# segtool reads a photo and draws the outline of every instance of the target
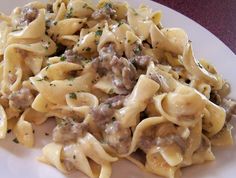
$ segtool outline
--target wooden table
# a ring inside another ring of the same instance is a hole
[[[222,41],[236,54],[236,0],[152,0],[169,7],[181,13],[194,20],[210,31],[218,37]]]

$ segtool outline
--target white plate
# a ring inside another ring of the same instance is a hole
[[[235,78],[236,74],[236,57],[234,53],[212,34],[197,23],[175,11],[157,3],[151,1],[145,0],[146,5],[148,5],[154,9],[152,10],[162,10],[164,15],[163,20],[163,25],[169,27],[180,27],[186,30],[193,44],[194,50],[197,57],[203,57],[213,63],[218,70],[224,77],[227,80],[231,83],[232,89],[231,97],[236,99],[236,82]],[[51,138],[44,135],[45,132],[50,133],[53,126],[53,124],[49,122],[49,126],[45,127],[45,125],[36,128],[36,147],[30,150],[23,147],[12,142],[11,134],[8,139],[0,141],[0,178],[27,178],[25,177],[33,178],[62,178],[66,177],[73,178],[85,178],[87,177],[77,172],[68,176],[62,174],[54,168],[41,163],[36,160],[36,157],[40,155],[40,148]],[[183,174],[183,178],[220,178],[224,177],[231,178],[235,178],[236,174],[235,164],[236,166],[236,147],[235,145],[231,147],[214,149],[216,157],[216,161],[197,166],[194,166],[184,169]],[[118,178],[122,177],[127,178],[156,178],[159,176],[148,174],[143,172],[133,165],[124,160],[114,164],[112,178]],[[0,0],[0,11],[8,12],[16,6],[22,5],[31,0],[10,0],[6,1]],[[139,4],[143,3],[145,1],[139,0],[127,0],[131,5],[135,7]],[[236,137],[235,130],[234,132],[234,138]],[[234,124],[236,126],[235,121]]]

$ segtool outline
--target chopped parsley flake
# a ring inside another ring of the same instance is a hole
[[[55,87],[57,85],[50,83],[50,86],[54,86]]]
[[[204,67],[198,62],[197,65],[200,66],[198,67],[202,69]]]
[[[92,79],[92,84],[94,84],[98,81],[95,79],[93,81]]]
[[[46,76],[45,75],[43,79],[45,80],[49,80],[50,79]]]
[[[60,61],[65,61],[66,59],[66,57],[65,56],[61,56]]]
[[[105,3],[104,7],[107,9],[108,9],[112,8],[112,4],[110,3]]]
[[[118,27],[119,27],[123,24],[125,24],[123,22],[119,21],[118,23]]]
[[[69,81],[73,81],[74,79],[74,77],[72,77],[68,78]]]
[[[72,16],[73,10],[72,6],[67,13],[66,16],[66,18],[71,18]]]
[[[72,99],[77,99],[77,95],[74,93],[69,93],[69,97]]]
[[[81,61],[82,63],[82,65],[86,65],[87,63],[91,62],[91,59],[87,58],[85,58]]]
[[[133,52],[137,55],[141,55],[142,48],[140,44],[139,45],[138,43],[136,48],[134,48]]]
[[[47,71],[48,69],[49,68],[51,64],[48,64],[46,68]]]
[[[97,30],[95,33],[96,36],[101,36],[103,32],[102,30]]]
[[[108,93],[109,94],[114,94],[114,92],[115,92],[113,88],[111,88]]]
[[[9,129],[8,128],[7,133],[9,133],[13,130]]]
[[[50,42],[48,41],[42,41],[42,46],[47,50],[48,50],[50,46]]]
[[[133,15],[137,16],[138,14],[135,9],[132,9],[133,13]]]
[[[12,32],[14,32],[23,30],[23,28],[15,28],[17,29],[13,29]]]
[[[12,141],[17,144],[19,143],[18,139],[16,138],[15,137]]]
[[[92,50],[90,49],[92,48],[88,47],[84,50],[88,52]]]
[[[81,7],[84,8],[88,7],[88,4],[86,3]]]

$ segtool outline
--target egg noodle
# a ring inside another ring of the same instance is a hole
[[[0,13],[0,81],[0,139],[4,139],[11,128],[18,142],[27,147],[33,147],[35,140],[32,125],[39,125],[45,122],[50,118],[55,120],[57,126],[52,130],[53,140],[42,148],[42,155],[38,159],[43,162],[54,166],[65,174],[77,169],[92,178],[110,178],[112,173],[112,163],[124,158],[129,160],[142,169],[164,177],[175,178],[181,175],[180,169],[194,164],[199,164],[215,159],[211,146],[229,145],[233,143],[231,132],[232,127],[229,122],[234,113],[234,102],[225,98],[229,91],[229,84],[222,79],[213,66],[203,59],[195,59],[191,42],[183,29],[177,28],[165,28],[161,23],[162,11],[153,12],[149,7],[142,5],[136,9],[132,8],[125,2],[115,2],[107,0],[102,0],[95,4],[89,0],[57,0],[50,4],[39,2],[32,2],[21,8],[15,8],[10,16]]]

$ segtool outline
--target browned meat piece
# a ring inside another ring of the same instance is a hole
[[[93,67],[100,76],[102,76],[106,74],[107,70],[106,68],[107,64],[106,62],[104,66],[103,62],[100,57],[97,57],[93,59],[92,64]]]
[[[153,136],[142,136],[140,141],[139,144],[139,148],[145,152],[146,152],[154,146],[167,146],[175,143],[176,144],[184,151],[186,146],[186,144],[185,140],[178,135],[176,135],[170,134],[172,135],[167,135],[162,137],[158,137],[154,138]]]
[[[102,60],[106,60],[110,61],[112,58],[112,57],[116,55],[115,46],[113,43],[112,43],[108,44],[109,45],[103,47],[99,52],[99,55]]]
[[[139,143],[139,148],[145,152],[146,152],[153,147],[151,146],[154,146],[155,144],[154,138],[153,138],[149,136],[142,136]]]
[[[97,107],[92,109],[91,112],[92,118],[93,116],[94,121],[98,127],[98,128],[103,129],[105,128],[106,124],[112,121],[112,118],[114,114],[114,109],[111,108],[109,104],[105,104],[103,103],[101,104]]]
[[[157,146],[165,146],[170,145],[174,143],[175,143],[179,146],[184,150],[185,148],[185,144],[186,146],[185,140],[178,135],[171,134],[163,137],[157,137],[155,140]]]
[[[76,142],[76,141],[78,137],[82,137],[87,130],[87,125],[83,123],[79,123],[75,121],[71,118],[63,118],[60,123],[54,128],[53,133],[53,141],[57,143],[61,143],[64,144],[70,142]]]
[[[115,17],[116,13],[116,12],[113,8],[111,3],[105,3],[104,7],[101,8],[93,12],[92,17],[92,18],[97,19],[109,19],[113,17]]]
[[[123,105],[123,101],[124,103],[125,96],[121,95],[118,95],[107,99],[104,103],[109,105],[113,108],[118,109],[122,107]]]
[[[128,152],[130,147],[131,141],[131,130],[128,128],[122,128],[119,122],[117,120],[106,125],[106,127],[104,135],[104,141],[110,146],[114,149],[115,149],[118,154],[124,154]]]
[[[142,135],[138,144],[139,148],[145,152],[147,152],[154,144],[155,146],[155,136],[156,128],[154,125],[153,127],[149,127],[151,128],[145,130],[142,134]]]
[[[132,61],[135,66],[142,69],[145,69],[152,60],[153,59],[149,56],[145,55],[143,56],[135,56]]]
[[[37,8],[31,7],[25,7],[24,9],[23,7],[22,14],[21,24],[25,24],[24,23],[28,24],[35,20],[37,17],[39,12]]]
[[[127,59],[123,57],[119,58],[116,56],[115,56],[111,59],[110,63],[112,71],[116,76],[121,76],[122,74],[122,70],[124,67],[129,65],[129,63]]]
[[[159,147],[166,146],[174,144],[177,144],[184,152],[186,145],[186,140],[183,139],[179,134],[176,129],[174,125],[170,123],[165,123],[157,126],[154,126],[150,128],[145,130],[141,138],[138,147],[139,145],[139,148],[145,152],[146,152],[154,146],[156,147],[157,146]]]
[[[30,106],[32,103],[34,99],[34,97],[31,92],[30,89],[26,88],[21,88],[20,90],[16,91],[15,91],[9,95],[10,105],[11,105],[16,108],[20,109],[24,109],[28,107],[30,107]]]
[[[123,83],[123,81],[121,77],[113,77],[113,80],[112,81],[114,85],[116,88],[116,93],[126,95],[130,93],[130,91],[128,91],[125,87]]]
[[[107,46],[102,48],[99,53],[99,57],[95,58],[93,61],[93,66],[97,71],[100,75],[104,75],[108,73],[110,73],[113,77],[113,83],[117,88],[117,93],[122,94],[127,94],[134,86],[136,82],[136,73],[137,75],[136,69],[132,63],[125,58],[124,57],[120,57],[120,58],[116,56],[115,48],[114,44],[110,44]]]
[[[93,66],[97,71],[100,75],[104,75],[106,72],[110,70],[111,66],[110,62],[112,58],[116,55],[115,48],[114,44],[108,44],[108,45],[104,47],[99,51],[99,55],[98,57],[94,59],[92,64]]]
[[[132,73],[133,78],[136,74],[136,69],[132,63],[125,58],[121,57],[122,58],[119,58],[115,56],[114,56],[111,61],[110,63],[112,70],[113,73],[117,76],[122,75],[124,67],[125,68],[129,68],[129,69]]]
[[[115,77],[114,76],[113,82],[116,87],[121,91],[123,91],[127,90],[127,91],[131,90],[134,86],[136,82],[136,75],[137,73],[135,68],[132,63],[131,63],[126,59],[122,57],[121,58],[115,57],[113,57],[110,63],[111,65],[112,71]],[[127,93],[126,91],[125,93]]]
[[[236,115],[236,102],[229,99],[223,99],[221,103],[221,105],[226,111],[226,121],[230,121],[232,118],[233,117]]]
[[[80,64],[83,57],[81,56],[71,49],[67,50],[66,50],[63,55],[62,58],[64,57],[67,62],[76,63],[76,64]]]
[[[132,70],[134,69],[130,67],[124,67],[122,71],[123,84],[124,86],[127,90],[131,90],[134,86],[136,82],[135,78],[136,80],[136,70]]]

